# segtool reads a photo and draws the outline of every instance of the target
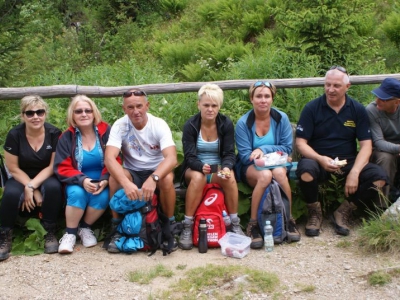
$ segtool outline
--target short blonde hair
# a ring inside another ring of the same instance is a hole
[[[27,107],[32,106],[41,106],[46,112],[46,116],[47,116],[49,109],[48,105],[43,99],[43,98],[38,95],[29,95],[22,98],[20,103],[21,119],[23,122],[23,114],[26,110]]]
[[[277,90],[276,89],[275,85],[267,81],[257,81],[250,86],[249,90],[249,94],[250,100],[252,100],[255,90],[260,87],[265,87],[269,88],[272,94],[272,98],[274,99]]]
[[[93,111],[94,123],[95,125],[99,124],[102,120],[101,114],[94,101],[85,95],[77,95],[72,98],[72,99],[67,111],[67,122],[69,126],[76,127],[76,124],[73,118],[75,106],[76,106],[78,102],[84,102],[88,103]]]
[[[198,101],[200,101],[203,95],[207,96],[208,97],[217,103],[217,104],[220,109],[223,103],[223,92],[221,88],[218,85],[214,84],[205,84],[199,89],[198,94]]]

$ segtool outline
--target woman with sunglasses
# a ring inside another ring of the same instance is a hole
[[[94,102],[85,95],[77,95],[72,99],[67,112],[67,121],[69,128],[63,133],[57,146],[54,168],[54,172],[65,186],[67,201],[66,212],[66,231],[60,242],[58,253],[72,253],[76,242],[76,234],[80,237],[83,246],[92,247],[97,244],[97,240],[91,228],[92,224],[103,214],[109,203],[109,197],[108,182],[109,174],[104,164],[104,153],[111,126],[102,121],[100,112]]]
[[[246,234],[251,237],[252,241],[250,247],[254,249],[262,248],[263,242],[257,220],[257,210],[263,194],[266,188],[270,183],[273,177],[279,183],[291,202],[291,191],[287,175],[287,171],[285,167],[278,167],[271,169],[264,169],[260,170],[256,169],[254,162],[265,154],[280,151],[290,154],[292,150],[292,128],[289,120],[286,114],[278,109],[272,108],[273,101],[276,94],[276,88],[272,83],[259,81],[251,85],[249,91],[250,100],[254,108],[240,118],[236,126],[235,137],[238,153],[238,160],[235,167],[237,172],[238,179],[246,183],[254,188],[252,195],[250,220],[247,227]],[[289,241],[300,241],[300,235],[296,228],[294,220],[291,217],[289,229]]]
[[[238,216],[238,191],[234,173],[232,170],[236,159],[234,146],[234,127],[232,121],[226,116],[219,112],[223,102],[223,91],[217,84],[207,84],[202,86],[198,92],[198,100],[197,104],[199,113],[191,117],[185,124],[183,130],[182,142],[184,151],[183,174],[183,178],[188,187],[185,202],[185,218],[183,224],[183,230],[180,236],[179,243],[180,248],[186,250],[192,249],[193,245],[192,239],[193,225],[193,217],[202,199],[202,193],[206,183],[217,183],[223,188],[225,196],[225,203],[231,219],[231,231],[243,235],[244,234],[240,226],[240,220]],[[221,169],[220,176],[216,175],[219,167]],[[213,164],[217,170],[212,169]]]
[[[40,96],[33,95],[22,98],[20,105],[22,123],[11,129],[8,133],[4,147],[5,164],[11,177],[6,182],[1,203],[0,212],[1,227],[0,232],[0,260],[8,259],[12,246],[12,231],[18,214],[28,217],[33,216],[41,216],[41,222],[47,233],[45,237],[45,253],[56,253],[58,249],[58,241],[55,236],[56,230],[56,222],[62,207],[62,199],[61,184],[53,174],[53,165],[56,147],[61,131],[52,125],[45,122],[48,111],[48,105]]]

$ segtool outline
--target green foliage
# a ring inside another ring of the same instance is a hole
[[[372,285],[377,285],[382,286],[391,282],[392,282],[392,278],[390,274],[387,273],[382,271],[377,271],[379,272],[373,272],[373,273],[369,275],[368,280],[369,284]]]
[[[378,47],[377,41],[369,36],[372,32],[374,28],[374,1],[362,0],[358,0],[352,1],[350,5],[348,1],[344,0],[338,0],[334,1],[326,0],[303,0],[287,4],[283,4],[274,8],[275,14],[275,18],[284,29],[285,39],[292,42],[295,46],[292,51],[304,52],[310,55],[317,55],[324,69],[334,64],[338,64],[348,66],[353,65],[358,67],[353,69],[358,69],[364,65],[363,59],[374,57]]]
[[[382,24],[381,26],[383,31],[387,36],[391,42],[395,44],[397,48],[400,48],[400,13],[398,12],[392,12]]]
[[[44,229],[40,223],[40,219],[32,218],[25,223],[26,230],[32,231],[24,234],[14,234],[15,238],[13,242],[12,253],[14,255],[33,255],[42,254],[44,250],[44,244],[45,242],[44,237],[47,232]]]
[[[363,220],[362,228],[360,228],[358,242],[362,250],[369,252],[387,252],[392,253],[397,255],[400,251],[400,220],[383,217],[381,215],[381,209],[376,212],[370,212],[370,216],[369,220]]]
[[[336,209],[338,203],[342,203],[345,200],[344,189],[345,178],[336,176],[333,173],[329,181],[323,184],[319,185],[319,193],[318,198],[322,205],[322,210],[325,212],[333,211],[332,210],[334,207]]]
[[[173,15],[177,14],[181,12],[186,8],[188,0],[159,0],[159,3],[160,7],[164,13],[169,13]]]

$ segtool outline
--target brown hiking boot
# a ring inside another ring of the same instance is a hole
[[[58,251],[59,243],[57,238],[56,237],[56,224],[42,223],[43,227],[47,232],[47,234],[43,237],[45,238],[44,253],[50,254],[53,253],[57,253]]]
[[[251,239],[251,241],[250,248],[255,249],[259,249],[263,247],[263,241],[257,221],[250,221],[248,224],[246,231],[246,235],[250,237]]]
[[[308,236],[318,236],[319,234],[322,222],[322,211],[320,202],[317,202],[313,203],[307,204],[308,212],[308,220],[305,229],[305,234]]]
[[[0,262],[9,258],[9,254],[11,250],[12,246],[12,230],[10,229],[5,229],[1,228],[0,231]]]
[[[297,242],[300,241],[301,236],[300,233],[297,228],[296,223],[293,217],[291,215],[288,225],[287,239],[289,243],[293,242]]]
[[[352,212],[357,209],[357,206],[353,203],[346,200],[345,200],[333,214],[332,219],[333,222],[335,226],[335,230],[337,234],[346,236],[349,235],[350,230],[349,229],[349,222]]]

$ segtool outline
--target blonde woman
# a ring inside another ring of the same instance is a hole
[[[0,214],[1,225],[0,230],[0,261],[8,258],[12,247],[12,232],[18,213],[27,216],[42,216],[41,223],[48,233],[45,237],[45,253],[56,253],[58,248],[58,242],[55,236],[57,218],[62,207],[62,199],[61,184],[53,174],[53,165],[56,148],[61,131],[45,121],[49,111],[47,103],[39,96],[33,95],[22,98],[20,106],[22,123],[10,130],[6,138],[4,149],[5,163],[11,176],[6,183],[1,203]]]
[[[184,153],[183,172],[184,181],[188,186],[185,202],[185,219],[183,222],[183,230],[180,236],[179,243],[180,248],[186,250],[192,249],[193,216],[202,199],[202,192],[206,183],[216,183],[220,185],[224,191],[225,197],[225,203],[230,214],[233,232],[244,235],[240,225],[240,220],[238,216],[238,191],[233,169],[236,158],[235,154],[234,127],[232,121],[226,116],[220,113],[219,111],[223,103],[223,91],[218,85],[212,84],[206,84],[199,89],[198,94],[198,100],[197,105],[200,112],[192,117],[184,124],[182,140]],[[224,178],[217,176],[216,171],[212,169],[212,165],[217,165],[225,174]]]
[[[66,231],[60,242],[58,253],[72,253],[76,242],[76,234],[80,237],[83,246],[90,247],[97,245],[97,240],[91,228],[94,222],[103,214],[109,203],[109,197],[108,182],[109,174],[104,164],[104,152],[111,127],[106,123],[102,121],[100,112],[94,102],[85,95],[77,95],[72,100],[67,111],[67,120],[69,127],[61,136],[57,147],[54,170],[59,179],[65,186],[67,200],[66,213]]]

